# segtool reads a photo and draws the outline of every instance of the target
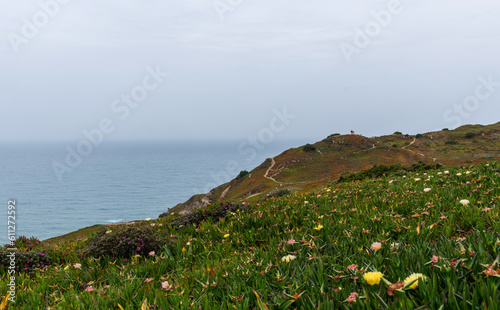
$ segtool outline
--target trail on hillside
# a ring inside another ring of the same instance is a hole
[[[402,147],[402,149],[404,149],[411,152],[419,155],[424,157],[428,157],[428,156],[422,153],[419,153],[410,149],[408,149],[406,148],[412,145],[416,142],[416,137],[414,137],[413,141],[408,145]],[[432,158],[434,162],[436,162],[440,164],[442,165],[442,163],[438,162],[437,159],[438,158]]]
[[[275,159],[273,156],[271,159],[271,163],[270,167],[269,167],[264,175],[264,178],[268,179],[276,183],[280,183],[276,181],[273,177],[269,177],[268,175],[269,173],[275,165],[276,164]]]
[[[281,182],[274,179],[274,176],[278,175],[281,171],[280,169],[278,172],[271,176],[269,176],[270,171],[273,169],[276,164],[275,157],[272,157],[271,160],[271,164],[270,166],[267,170],[263,177],[276,183],[281,185],[285,184],[286,185],[301,184],[305,184],[309,183],[313,181],[321,181],[326,180],[329,178],[325,178],[317,180],[312,180],[300,182]]]

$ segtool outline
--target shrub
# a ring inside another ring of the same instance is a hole
[[[340,133],[335,133],[330,135],[326,138],[330,138],[336,136],[340,136]]]
[[[426,164],[420,161],[409,166],[404,166],[400,164],[390,165],[389,166],[383,165],[376,165],[369,169],[364,170],[360,172],[354,173],[345,173],[341,175],[337,181],[337,183],[349,182],[354,181],[362,180],[370,178],[377,178],[382,177],[388,175],[403,175],[408,172],[418,172],[438,169],[443,165],[437,164]]]
[[[15,243],[13,247],[16,248],[22,249],[27,251],[31,251],[32,250],[41,244],[41,242],[38,238],[31,236],[33,237],[28,238],[25,236],[19,236],[15,241]]]
[[[402,135],[402,132],[398,131],[394,132],[394,135]]]
[[[465,134],[465,138],[470,139],[476,136],[476,134],[472,132],[468,132]]]
[[[449,140],[445,142],[445,144],[450,145],[454,145],[458,144],[458,142],[454,140]]]
[[[397,144],[393,144],[392,147],[397,147]]]
[[[43,268],[52,264],[52,258],[47,254],[41,251],[35,251],[31,252],[15,252],[15,268],[16,272],[26,272],[33,273],[38,268]],[[0,254],[0,264],[6,272],[8,270],[12,260],[9,255],[13,252],[7,251],[2,251]]]
[[[87,248],[84,253],[84,256],[103,257],[109,256],[116,258],[128,258],[135,255],[147,256],[149,252],[158,250],[165,245],[168,245],[170,240],[166,237],[158,234],[150,227],[146,226],[138,227],[120,226],[116,226],[113,229],[105,228],[97,232],[95,236],[90,239],[87,244]]]
[[[306,152],[315,151],[316,149],[313,145],[309,144],[307,144],[303,147],[303,151]]]
[[[249,205],[231,204],[222,203],[215,207],[204,209],[198,209],[189,214],[179,217],[175,219],[169,224],[177,229],[187,226],[194,225],[199,226],[200,223],[207,220],[211,220],[214,223],[227,216],[230,211],[234,213],[239,212],[247,212],[252,209]]]
[[[273,190],[267,194],[266,199],[272,198],[275,197],[280,197],[285,196],[291,194],[291,191],[288,189],[276,189],[274,190]]]
[[[236,178],[237,180],[242,178],[250,174],[249,173],[249,172],[245,170],[243,170],[243,172],[242,170]]]
[[[442,131],[449,131],[449,129],[447,128],[443,128]]]
[[[417,134],[415,137],[418,139],[422,138],[424,136],[421,134]]]

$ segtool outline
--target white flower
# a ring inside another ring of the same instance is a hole
[[[444,171],[445,174],[449,174],[449,171]]]
[[[467,206],[470,202],[470,201],[466,199],[462,199],[461,201],[460,199],[460,203],[465,206]]]
[[[421,180],[420,178],[415,178],[415,182],[416,180],[417,182]]]
[[[431,191],[431,188],[424,188],[424,192],[428,192]]]
[[[292,255],[286,255],[288,256],[284,256],[282,259],[283,262],[287,262],[287,263],[292,261],[296,259],[296,256]]]

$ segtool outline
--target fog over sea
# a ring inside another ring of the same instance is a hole
[[[228,164],[238,165],[238,172],[231,171],[232,179],[242,170],[250,170],[258,166],[267,158],[278,155],[288,148],[299,146],[311,141],[276,141],[263,145],[263,150],[258,150],[243,141],[228,141],[204,142],[106,142],[95,148],[90,155],[83,157],[82,163],[69,173],[65,173],[60,182],[53,168],[54,161],[64,164],[68,145],[74,148],[76,144],[68,143],[25,144],[17,143],[8,143],[0,144],[0,195],[1,199],[0,218],[0,244],[7,243],[7,209],[9,199],[16,199],[16,235],[34,236],[42,240],[74,231],[92,225],[155,218],[178,203],[186,201],[194,194],[205,192],[215,186],[224,183]]]

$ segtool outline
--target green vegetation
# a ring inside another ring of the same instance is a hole
[[[402,132],[398,131],[394,132],[394,135],[402,135]]]
[[[267,199],[279,197],[281,197],[292,194],[290,193],[292,192],[288,189],[276,189],[274,190],[273,190],[264,198]]]
[[[418,134],[415,136],[418,140],[419,139],[423,138],[423,135],[422,134]]]
[[[341,183],[384,177],[384,176],[395,175],[402,176],[410,172],[420,172],[434,170],[442,168],[440,164],[426,164],[422,162],[418,162],[409,166],[404,166],[400,164],[386,166],[384,165],[376,165],[369,169],[360,172],[354,173],[348,173],[342,174],[336,182]]]
[[[459,143],[455,140],[447,140],[445,143],[445,144],[450,145],[456,145]]]
[[[335,184],[328,188],[306,193],[297,193],[269,199],[253,206],[215,205],[192,218],[175,214],[153,221],[130,223],[126,226],[107,226],[106,231],[95,234],[85,241],[79,240],[47,247],[44,241],[33,252],[33,259],[50,256],[51,260],[41,264],[30,273],[21,268],[16,276],[16,305],[8,304],[7,309],[38,309],[47,307],[59,309],[219,309],[500,309],[500,268],[497,258],[500,252],[499,224],[500,190],[500,162],[477,165],[405,173],[406,177],[397,176],[397,172],[381,178]],[[150,229],[151,233],[168,243],[145,255],[139,252],[127,258],[111,254],[114,244],[103,236],[119,236],[134,231]],[[110,249],[108,255],[91,256],[88,250],[92,245]],[[0,291],[7,292],[6,281],[0,281]],[[3,280],[7,275],[4,266],[0,271]],[[393,170],[389,166],[378,170]]]
[[[338,133],[335,133],[330,135],[326,138],[336,137],[334,136],[339,136],[342,134]]]
[[[306,144],[303,148],[302,150],[305,152],[307,152],[316,151],[316,147],[310,144]]]
[[[241,171],[237,177],[236,178],[236,179],[240,179],[245,177],[249,175],[249,172],[246,170],[242,170],[244,171]]]
[[[465,138],[470,139],[476,136],[476,134],[472,132],[468,132],[465,134]]]

